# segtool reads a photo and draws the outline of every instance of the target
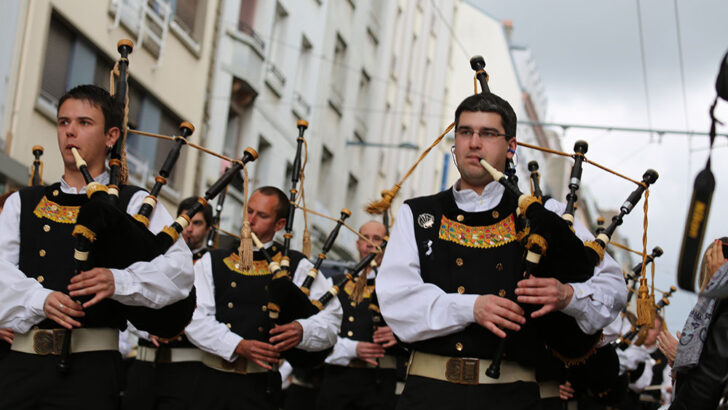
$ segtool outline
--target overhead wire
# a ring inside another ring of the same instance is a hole
[[[644,46],[644,41],[642,21],[640,0],[636,0],[636,6],[638,25],[639,38],[641,62],[642,64],[643,81],[645,96],[646,109],[647,113],[648,128],[652,129],[651,107],[649,91],[648,78],[646,64],[646,58]]]

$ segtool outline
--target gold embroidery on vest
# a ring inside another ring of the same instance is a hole
[[[348,280],[344,286],[343,290],[347,295],[351,296],[355,286],[355,281],[349,280]],[[371,298],[371,296],[375,288],[375,286],[373,286],[367,285],[364,290],[363,295],[363,299]]]
[[[63,206],[49,200],[44,196],[34,210],[34,214],[39,218],[46,218],[55,222],[67,224],[75,224],[81,206]]]
[[[518,238],[515,227],[515,219],[513,213],[502,220],[494,224],[486,226],[471,226],[465,225],[442,216],[439,234],[439,238],[443,240],[453,242],[463,246],[475,248],[491,248],[501,246],[514,241]]]
[[[236,250],[223,259],[224,264],[232,271],[247,276],[261,276],[270,275],[271,273],[268,268],[268,262],[265,260],[257,260],[253,261],[253,265],[250,270],[242,271],[240,268],[240,261],[238,252]],[[282,256],[279,251],[272,259],[279,263]]]

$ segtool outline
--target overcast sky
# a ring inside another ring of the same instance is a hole
[[[543,81],[548,102],[547,122],[703,131],[709,130],[708,109],[715,96],[715,81],[722,57],[728,49],[728,0],[677,0],[677,20],[674,0],[615,0],[606,2],[555,0],[467,0],[493,17],[513,20],[512,44],[530,48]],[[660,139],[650,134],[568,129],[562,142],[565,150],[570,151],[578,138],[590,143],[587,157],[636,179],[649,167],[660,172],[660,179],[650,191],[647,250],[660,245],[666,253],[656,261],[656,287],[666,289],[676,282],[676,268],[694,176],[705,166],[708,138],[666,135]],[[728,166],[722,163],[728,156],[725,137],[717,139],[712,168],[717,182],[705,240],[728,235],[728,225],[723,211],[728,208]],[[617,208],[635,186],[586,165],[582,183],[589,186],[601,208]],[[680,330],[696,298],[694,294],[680,291],[667,311],[667,321],[671,331]],[[641,207],[627,216],[619,231],[628,237],[632,248],[641,248],[643,217]],[[648,99],[645,90],[637,8],[639,4],[641,16]],[[728,122],[728,103],[720,102],[719,118]],[[683,62],[685,88],[681,81],[680,54]],[[678,46],[678,20],[682,50]],[[728,133],[727,127],[719,127],[719,132]],[[477,50],[466,50],[473,55]]]

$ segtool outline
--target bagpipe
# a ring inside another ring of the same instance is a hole
[[[93,180],[85,162],[76,149],[72,149],[76,164],[86,183],[86,194],[89,199],[80,209],[72,234],[76,241],[74,256],[78,273],[96,267],[123,269],[136,262],[148,262],[165,253],[176,241],[193,216],[203,208],[207,202],[220,193],[245,166],[249,162],[257,159],[257,153],[249,147],[238,161],[229,160],[234,164],[206,192],[191,208],[183,212],[169,225],[156,234],[148,230],[149,221],[158,201],[157,197],[170,176],[182,148],[195,130],[191,123],[183,122],[180,126],[180,136],[167,138],[176,141],[166,158],[150,192],[145,198],[137,213],[132,216],[119,207],[119,194],[128,177],[125,161],[125,138],[128,131],[141,132],[126,129],[126,117],[122,124],[122,135],[111,150],[109,159],[110,175],[109,185],[103,185]],[[140,306],[131,306],[108,300],[116,312],[138,329],[163,338],[178,336],[189,323],[196,305],[196,294],[193,286],[190,292],[184,299],[158,309]],[[119,73],[117,82],[110,82],[116,91],[113,95],[119,106],[126,101],[128,56],[133,46],[130,40],[122,40],[117,44],[121,57],[114,70]],[[71,331],[65,333],[61,359],[58,365],[59,370],[66,373],[70,366],[70,342],[72,335]],[[87,325],[97,320],[93,312],[95,307],[90,306],[81,322]]]
[[[277,263],[267,252],[258,238],[252,233],[252,238],[257,248],[261,250],[268,263],[272,278],[267,288],[269,300],[266,306],[268,317],[268,330],[277,324],[285,324],[300,319],[307,318],[323,310],[325,306],[340,289],[336,285],[317,300],[310,300],[310,289],[327,254],[332,248],[342,226],[346,227],[356,234],[356,230],[347,226],[344,221],[352,214],[348,209],[342,209],[338,220],[319,214],[317,215],[335,220],[336,224],[327,237],[320,252],[300,287],[293,283],[293,273],[290,264],[290,251],[295,211],[298,207],[302,208],[305,216],[309,213],[317,213],[305,207],[305,198],[303,194],[303,179],[305,162],[302,158],[306,144],[304,134],[309,124],[301,119],[296,123],[299,130],[296,154],[291,175],[291,187],[289,191],[289,211],[286,221],[281,261]],[[331,349],[314,352],[310,352],[295,347],[282,353],[282,357],[295,367],[312,367],[323,362]],[[306,223],[303,240],[304,256],[310,251],[310,239]],[[351,270],[350,276],[360,272],[368,263],[360,267],[361,263]],[[298,205],[299,199],[303,205]],[[300,191],[298,185],[301,180]]]
[[[507,193],[517,198],[519,215],[524,215],[527,221],[528,233],[523,233],[526,252],[524,259],[524,277],[553,277],[563,283],[584,282],[592,276],[594,268],[602,262],[605,249],[617,226],[621,225],[624,216],[630,212],[637,203],[648,186],[655,182],[658,176],[654,170],[648,170],[643,176],[642,181],[620,208],[620,212],[612,220],[611,224],[593,241],[582,242],[572,231],[575,192],[579,182],[573,171],[570,186],[570,191],[565,214],[561,217],[546,209],[537,198],[522,193],[517,186],[512,184],[505,175],[481,158],[480,163],[497,181],[505,187]],[[536,324],[553,354],[568,365],[583,363],[596,348],[601,336],[600,331],[592,335],[584,333],[579,327],[575,319],[561,312],[556,311],[534,320]],[[496,356],[486,374],[496,379],[499,374],[498,368],[504,348],[499,346]],[[575,149],[577,158],[584,155]],[[507,339],[503,339],[499,342],[503,345]],[[585,144],[577,141],[577,146]]]
[[[688,211],[678,264],[677,281],[680,288],[694,292],[697,269],[702,250],[702,244],[706,228],[711,206],[712,195],[715,188],[715,178],[711,170],[711,159],[713,144],[716,137],[716,123],[722,124],[715,116],[715,109],[719,98],[728,101],[728,52],[723,57],[715,85],[716,96],[710,108],[709,113],[711,120],[711,125],[709,133],[709,153],[705,168],[699,172],[695,179],[692,197]]]

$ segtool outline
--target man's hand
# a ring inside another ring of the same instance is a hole
[[[382,347],[386,348],[396,345],[397,341],[391,329],[387,325],[382,327],[377,327],[373,334],[373,342],[382,345]]]
[[[5,341],[10,344],[12,344],[14,336],[14,333],[12,329],[6,328],[0,328],[0,339]]]
[[[272,336],[269,340],[271,344],[275,345],[275,348],[279,353],[290,349],[301,343],[303,332],[302,326],[296,321],[283,325],[277,325],[269,331]]]
[[[168,338],[164,338],[154,335],[149,334],[149,339],[156,347],[160,347],[161,344],[167,344],[176,339],[179,335]]]
[[[375,366],[378,366],[377,358],[382,358],[385,354],[385,348],[381,345],[377,343],[365,342],[358,342],[356,346],[356,353],[358,358],[366,362]]]
[[[531,318],[538,318],[550,312],[562,309],[568,305],[573,295],[574,291],[570,284],[563,284],[555,278],[537,278],[532,276],[527,279],[519,281],[515,291],[518,302],[543,305],[540,309],[531,314]]]
[[[477,323],[486,328],[500,338],[506,338],[506,333],[500,328],[504,328],[516,331],[520,330],[520,325],[525,323],[524,311],[520,306],[511,300],[494,295],[488,294],[479,296],[475,302],[473,311],[475,320]]]
[[[575,393],[575,391],[568,380],[564,384],[559,385],[559,390],[560,398],[563,400],[569,400],[573,398]]]
[[[237,345],[235,351],[238,355],[253,361],[260,366],[268,370],[272,370],[271,364],[277,364],[279,359],[279,354],[275,347],[271,344],[259,341],[242,339]]]
[[[668,330],[664,329],[658,334],[657,339],[657,346],[665,355],[668,361],[668,364],[672,367],[676,356],[678,341],[680,337],[680,331],[676,332],[677,339],[670,334]]]
[[[83,304],[84,308],[92,306],[106,298],[113,296],[115,289],[115,284],[113,274],[109,269],[103,268],[95,268],[81,273],[71,278],[71,283],[68,287],[70,296],[74,297],[94,294],[95,296],[89,301]]]
[[[74,301],[67,295],[57,291],[48,295],[44,303],[43,310],[47,317],[67,329],[71,329],[74,327],[81,327],[81,324],[73,318],[82,317],[85,315],[80,304]]]

